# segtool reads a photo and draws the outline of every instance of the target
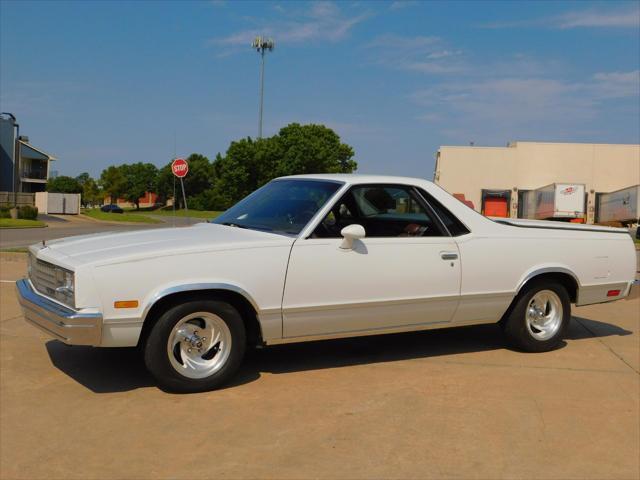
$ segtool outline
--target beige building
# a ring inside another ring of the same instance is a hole
[[[475,209],[488,215],[515,217],[522,216],[526,193],[554,183],[583,184],[585,188],[584,218],[575,220],[594,224],[596,209],[596,198],[598,194],[607,193],[640,184],[640,145],[525,142],[514,142],[505,147],[441,146],[437,154],[433,181],[449,192],[472,203]]]

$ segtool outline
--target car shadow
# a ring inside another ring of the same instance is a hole
[[[59,216],[50,215],[46,214],[39,214],[38,216],[38,220],[40,220],[46,223],[67,223],[70,221],[66,219]]]
[[[572,316],[571,328],[565,338],[571,340],[577,340],[596,337],[619,336],[626,336],[632,334],[632,332],[617,326],[603,322],[584,318],[576,316]]]
[[[135,347],[123,348],[97,348],[86,346],[69,346],[57,340],[51,340],[46,343],[47,352],[53,365],[68,376],[95,393],[109,393],[124,392],[157,385],[145,367],[141,350]],[[241,371],[228,386],[236,386],[256,380],[259,376],[259,372]]]
[[[434,330],[289,344],[249,350],[239,372],[225,388],[232,388],[258,380],[263,372],[277,374],[415,359],[503,349],[508,349],[500,328],[497,324]],[[98,348],[77,346],[71,347],[53,339],[45,345],[54,366],[76,381],[95,393],[107,393],[124,392],[155,385],[154,380],[145,368],[140,350],[135,348]],[[625,336],[633,332],[608,323],[573,316],[566,339],[579,340],[596,337]]]

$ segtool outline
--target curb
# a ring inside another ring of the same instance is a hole
[[[46,224],[41,226],[40,225],[36,226],[8,226],[0,227],[0,230],[19,229],[30,229],[45,228],[49,226]]]
[[[91,221],[99,224],[116,225],[158,225],[164,222],[146,222],[124,221],[113,221],[96,219],[86,215],[80,214],[83,219],[87,219]]]

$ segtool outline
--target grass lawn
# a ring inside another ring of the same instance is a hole
[[[174,215],[181,217],[188,217],[208,219],[212,219],[217,217],[224,212],[218,211],[211,211],[187,210],[181,209],[183,210],[176,210]],[[169,216],[173,216],[174,214],[173,210],[169,208],[164,209],[159,209],[151,211],[147,211],[141,212],[145,215],[154,215]]]
[[[32,228],[45,227],[46,225],[44,222],[37,220],[13,219],[9,218],[0,218],[0,228]]]
[[[146,215],[134,214],[127,212],[121,214],[115,213],[109,213],[103,212],[96,208],[97,209],[89,209],[83,210],[82,214],[94,219],[105,221],[118,222],[148,223],[161,223],[161,221],[150,217]]]
[[[0,253],[27,253],[29,252],[28,247],[9,247],[11,248],[6,248],[0,249]]]

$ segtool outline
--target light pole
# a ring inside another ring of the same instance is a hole
[[[275,46],[274,39],[257,36],[252,43],[252,48],[255,48],[257,52],[261,55],[260,87],[259,121],[258,138],[262,138],[262,126],[263,110],[264,88],[264,76],[265,54],[267,50],[272,51]]]

